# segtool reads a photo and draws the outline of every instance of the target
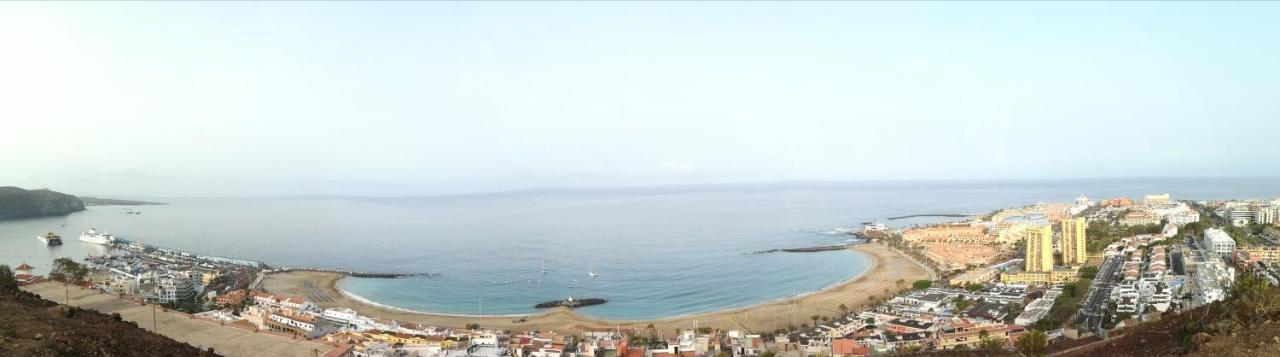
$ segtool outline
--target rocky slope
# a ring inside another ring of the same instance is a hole
[[[20,291],[16,292],[0,292],[0,356],[218,356],[213,351],[203,350],[139,328],[135,323],[121,320],[118,315],[107,315],[92,311],[59,305],[31,293]]]
[[[85,210],[85,205],[78,197],[45,189],[31,190],[25,190],[21,188],[9,186],[0,187],[0,218],[31,217],[58,215],[63,215],[73,212]]]

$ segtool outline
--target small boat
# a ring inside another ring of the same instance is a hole
[[[545,266],[545,259],[543,259],[541,268],[540,269],[540,273],[541,275],[545,275],[549,272],[548,271]]]
[[[55,245],[61,245],[62,243],[61,237],[56,234],[52,232],[49,232],[43,235],[36,235],[37,239],[49,246]]]
[[[588,272],[589,276],[593,279],[597,278],[599,274],[593,271],[592,263],[590,261],[589,263],[589,267]]]

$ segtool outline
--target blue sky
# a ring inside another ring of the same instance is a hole
[[[230,3],[0,3],[0,182],[4,184],[113,195],[424,194],[504,190],[551,186],[646,185],[794,180],[929,180],[944,179],[1280,175],[1280,145],[1274,144],[1280,110],[1280,3],[756,3]]]

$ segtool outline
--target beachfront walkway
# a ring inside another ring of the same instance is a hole
[[[160,333],[175,340],[193,345],[203,349],[213,347],[216,353],[231,357],[272,356],[307,356],[322,355],[334,347],[312,342],[299,340],[268,333],[256,333],[250,330],[219,325],[215,322],[189,318],[185,314],[155,310],[155,323]],[[115,295],[100,293],[93,290],[71,286],[69,292],[71,305],[98,311],[106,314],[119,313],[124,320],[134,322],[144,329],[152,330],[153,322],[153,306],[141,306],[119,299]],[[39,294],[46,299],[64,304],[67,295],[62,284],[54,282],[46,282],[23,287],[24,290]]]

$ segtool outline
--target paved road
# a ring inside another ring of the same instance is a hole
[[[280,356],[311,356],[329,351],[334,347],[310,341],[296,340],[277,335],[224,326],[209,321],[189,318],[182,313],[155,311],[155,324],[160,333],[176,340],[194,345],[202,349],[213,347],[218,354],[233,357]],[[119,299],[113,295],[100,293],[96,291],[73,286],[69,288],[71,305],[106,313],[120,313],[125,320],[134,322],[144,329],[152,330],[153,322],[153,308],[149,305],[144,307]],[[67,298],[62,283],[47,282],[23,287],[24,290],[39,294],[47,299],[61,303]]]
[[[1107,303],[1114,285],[1114,280],[1117,275],[1122,273],[1121,269],[1124,261],[1123,256],[1118,255],[1107,258],[1101,266],[1086,296],[1079,313],[1085,320],[1086,329],[1096,333],[1101,332],[1102,316],[1107,307]]]
[[[262,281],[265,276],[264,272],[259,271],[256,276],[255,280],[250,284],[249,289],[250,290],[257,290]]]

